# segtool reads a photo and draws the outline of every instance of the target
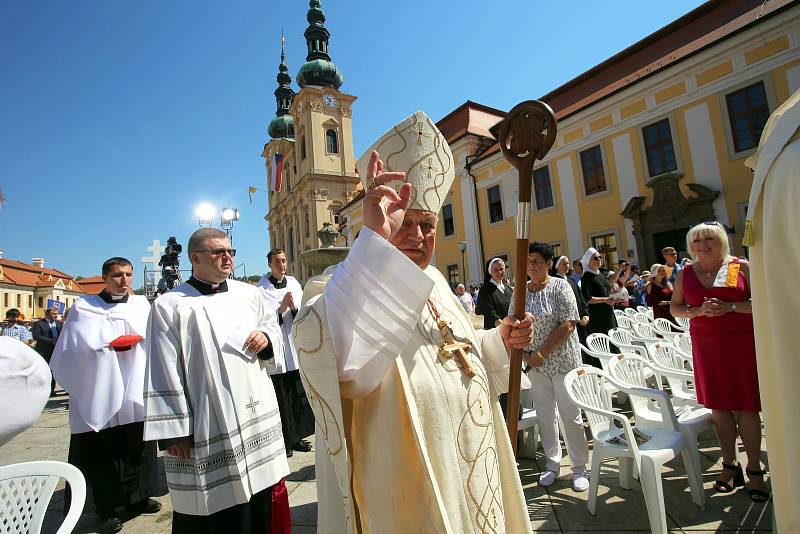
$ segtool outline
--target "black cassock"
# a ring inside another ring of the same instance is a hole
[[[116,515],[114,509],[120,506],[132,506],[144,502],[159,491],[156,443],[143,441],[143,422],[135,422],[103,429],[97,432],[87,432],[72,434],[70,440],[68,462],[78,468],[86,478],[87,486],[91,488],[97,514],[105,518]]]

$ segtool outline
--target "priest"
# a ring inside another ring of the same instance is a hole
[[[283,354],[275,354],[268,371],[271,376],[280,411],[283,435],[287,456],[291,457],[294,451],[309,452],[312,446],[304,438],[314,433],[314,418],[299,375],[296,348],[290,331],[302,298],[302,287],[294,277],[287,274],[287,260],[285,252],[280,249],[273,249],[267,255],[270,273],[263,276],[257,284],[268,308],[274,311],[282,334]]]
[[[800,300],[787,295],[787,290],[796,284],[795,272],[800,264],[800,247],[798,207],[800,203],[800,91],[797,91],[773,113],[764,128],[757,152],[745,162],[755,172],[748,207],[748,216],[743,245],[749,247],[750,275],[758,373],[769,462],[772,467],[770,475],[774,501],[775,532],[800,532],[800,495],[795,476],[800,466],[797,454],[797,438],[800,434],[800,423],[793,412],[800,402],[800,391],[797,386],[797,378],[800,374],[800,361],[797,357],[798,336],[797,319],[800,314]],[[775,259],[780,259],[782,268],[774,268]]]
[[[418,112],[386,132],[357,163],[365,187],[364,226],[345,261],[328,275],[306,284],[304,303],[293,327],[303,379],[317,422],[318,523],[329,533],[378,532],[385,534],[413,532],[461,533],[531,533],[527,509],[510,442],[497,399],[508,388],[509,347],[523,347],[532,342],[532,316],[520,321],[508,316],[490,331],[474,331],[471,320],[451,291],[445,277],[431,264],[440,209],[454,180],[454,158],[443,136],[424,112]]]
[[[143,388],[146,357],[143,341],[145,334],[150,305],[145,297],[129,294],[133,278],[132,264],[126,258],[114,257],[103,262],[101,273],[105,286],[101,293],[79,299],[73,306],[54,349],[50,362],[54,378],[69,395],[69,420],[71,434],[68,461],[82,471],[92,492],[101,532],[118,532],[122,527],[122,517],[143,513],[154,513],[161,509],[161,504],[149,497],[158,491],[158,478],[155,445],[143,442],[144,401]],[[119,514],[116,509],[122,505],[127,509],[125,514]]]
[[[148,354],[145,381],[145,440],[158,440],[160,450],[165,450],[164,463],[173,509],[172,532],[196,534],[208,532],[270,533],[273,486],[290,472],[283,442],[280,417],[274,390],[267,373],[267,360],[284,350],[273,310],[266,308],[257,287],[229,279],[235,253],[225,232],[212,228],[203,228],[193,233],[186,245],[193,270],[190,279],[157,299],[149,319],[147,340]]]

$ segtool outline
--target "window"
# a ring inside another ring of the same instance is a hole
[[[600,145],[580,152],[581,168],[582,168],[585,194],[587,196],[606,191],[606,185],[602,155]]]
[[[44,307],[43,297],[39,296],[37,300],[37,307],[41,309],[42,308]]]
[[[4,307],[8,307],[9,305],[9,295],[8,293],[4,293],[3,298],[4,296]]]
[[[553,242],[555,243],[550,243],[550,245],[553,251],[554,256],[554,260],[560,256],[564,255],[562,251],[562,244],[559,242]]]
[[[644,127],[642,130],[645,152],[649,173],[651,177],[677,170],[677,163],[675,155],[669,119],[665,118],[653,124]]]
[[[489,223],[495,223],[503,221],[503,211],[500,187],[498,184],[487,189],[487,194],[489,214]]]
[[[762,131],[770,114],[764,82],[760,81],[725,96],[729,118],[734,149],[737,152],[757,147],[759,142]]]
[[[301,134],[300,147],[301,160],[305,160],[306,158],[306,149],[305,136]]]
[[[602,234],[591,237],[592,246],[600,253],[603,258],[603,266],[611,271],[618,263],[617,243],[616,234],[612,233],[607,234]]]
[[[453,288],[460,283],[459,270],[457,264],[451,264],[447,266],[447,275],[449,284],[451,288]]]
[[[30,309],[33,308],[33,297],[32,295],[28,295],[28,303],[27,307]]]
[[[309,238],[310,234],[310,230],[309,215],[307,211],[306,210],[304,221],[304,236]],[[301,208],[305,210],[305,207]]]
[[[338,154],[339,151],[338,146],[338,140],[336,132],[332,129],[328,129],[326,132],[326,149],[327,153],[334,154]]]
[[[444,225],[444,236],[446,237],[454,235],[455,231],[454,225],[453,204],[447,204],[442,207],[442,214]]]
[[[17,293],[19,294],[16,294],[16,305],[18,309],[19,307],[20,309],[22,300],[21,299],[21,294]]]
[[[294,261],[294,239],[293,228],[290,227],[288,231],[287,246],[288,244],[288,257],[289,261]]]
[[[554,206],[553,200],[551,180],[548,166],[540,168],[533,171],[533,181],[536,204],[536,209],[540,210]]]

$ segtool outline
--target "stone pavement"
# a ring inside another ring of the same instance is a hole
[[[596,516],[589,515],[586,507],[587,493],[574,493],[571,488],[567,458],[562,467],[562,477],[551,488],[543,488],[536,484],[544,463],[540,449],[535,460],[521,459],[519,470],[534,531],[543,532],[649,532],[646,509],[640,486],[635,481],[632,490],[621,489],[618,482],[616,461],[609,461],[602,466]],[[713,431],[701,435],[701,457],[706,498],[705,511],[692,504],[681,460],[669,462],[662,474],[669,531],[681,533],[716,532],[770,532],[772,504],[757,504],[750,501],[744,488],[731,495],[716,494],[711,485],[720,471],[718,451]],[[67,460],[69,436],[66,394],[51,399],[36,425],[0,448],[0,465],[36,460]],[[317,527],[317,510],[313,450],[308,453],[296,452],[290,460],[292,472],[287,481],[292,511],[293,534],[325,533],[324,525]],[[135,517],[126,522],[122,533],[154,534],[171,532],[171,509],[162,463],[159,461],[161,473],[160,491],[156,497],[164,506],[158,514]],[[46,534],[54,534],[60,524],[64,490],[62,481],[51,501],[42,531]],[[96,517],[91,511],[91,499],[87,503],[76,533],[95,533]]]

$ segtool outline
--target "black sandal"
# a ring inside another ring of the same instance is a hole
[[[751,500],[758,503],[764,503],[768,501],[771,497],[771,493],[763,490],[749,488],[749,495]],[[762,469],[754,470],[746,469],[745,471],[749,477],[756,476],[761,476],[763,482],[763,476],[768,472]]]
[[[720,493],[729,493],[734,491],[736,487],[741,487],[745,485],[744,474],[743,475],[741,464],[736,463],[734,464],[729,464],[722,462],[723,469],[726,469],[735,473],[731,481],[734,484],[721,480],[716,480],[714,483],[714,488]]]

